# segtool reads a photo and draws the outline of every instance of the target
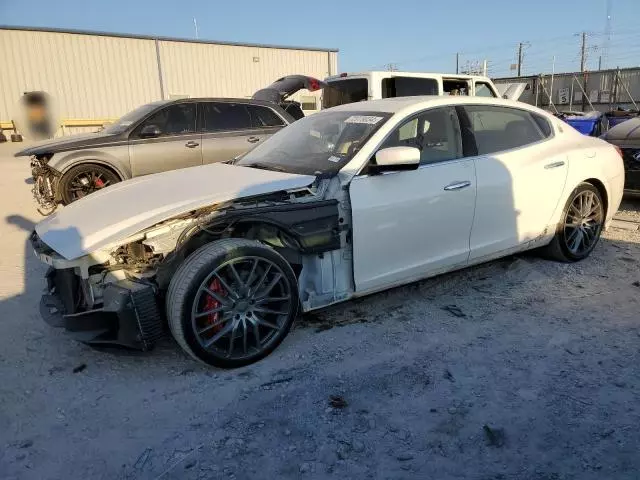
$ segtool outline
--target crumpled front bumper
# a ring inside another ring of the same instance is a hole
[[[40,302],[40,313],[44,321],[53,327],[63,328],[76,340],[93,345],[114,344],[148,351],[163,334],[164,324],[155,289],[152,285],[129,280],[124,280],[110,284],[104,289],[102,306],[87,311],[75,307],[80,303],[81,290],[78,284],[78,279],[72,269],[57,270],[51,267],[46,275],[48,287]]]

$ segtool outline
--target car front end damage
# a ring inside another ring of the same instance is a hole
[[[348,235],[344,213],[337,199],[325,199],[326,181],[324,187],[285,192],[209,207],[161,222],[122,241],[72,260],[66,259],[43,241],[35,231],[30,236],[35,255],[50,267],[46,275],[47,287],[40,303],[40,315],[51,326],[65,329],[74,339],[92,345],[114,344],[149,351],[166,330],[165,296],[173,274],[189,255],[204,245],[226,238],[244,238],[256,240],[274,249],[292,265],[299,278],[300,300],[305,311],[346,299],[353,290],[349,256],[341,249]]]
[[[63,328],[75,339],[91,345],[114,344],[144,350],[149,350],[163,333],[161,309],[158,300],[158,288],[151,282],[143,278],[127,274],[125,270],[115,269],[109,255],[101,252],[72,261],[68,261],[46,246],[34,231],[30,239],[36,256],[49,266],[46,276],[47,288],[40,301],[40,313],[44,321],[53,327]]]
[[[32,193],[37,205],[38,212],[44,216],[49,215],[55,211],[57,207],[57,199],[56,197],[57,185],[62,174],[47,164],[53,155],[42,154],[44,155],[32,155],[30,164],[33,182]]]

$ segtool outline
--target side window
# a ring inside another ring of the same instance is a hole
[[[540,141],[544,138],[537,124],[530,113],[516,108],[489,106],[473,105],[464,107],[469,118],[471,126],[476,142],[479,155],[488,154],[524,146]]]
[[[469,96],[470,85],[468,80],[464,79],[449,78],[445,78],[442,82],[443,82],[443,89],[444,95],[459,96]]]
[[[490,97],[495,98],[496,96],[491,88],[487,83],[481,82],[476,82],[475,85],[475,96],[484,97]]]
[[[408,146],[420,148],[421,153],[421,164],[426,164],[455,159],[462,157],[462,148],[457,117],[453,108],[440,108],[429,110],[403,123],[386,139],[381,148],[396,146]]]
[[[252,128],[263,128],[283,126],[285,125],[284,120],[280,117],[271,109],[267,107],[254,105],[246,105],[247,109],[250,115]]]
[[[438,95],[438,83],[435,79],[427,78],[403,77],[391,77],[382,80],[382,98],[402,97],[409,96],[432,95]]]
[[[552,137],[553,131],[551,124],[547,119],[540,115],[533,113],[531,115],[536,123],[540,129],[545,138]]]
[[[219,102],[206,102],[201,104],[202,115],[199,129],[203,132],[214,132],[252,129],[252,124],[248,109],[245,104],[239,104]]]
[[[169,136],[192,133],[196,131],[196,103],[183,103],[171,105],[157,112],[143,122],[136,130],[133,136],[138,136],[144,127],[153,125],[159,128],[160,132],[160,136]]]

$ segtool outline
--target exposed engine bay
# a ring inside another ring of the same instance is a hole
[[[74,260],[66,260],[43,243],[34,231],[32,242],[37,255],[46,263],[54,267],[48,276],[51,296],[42,308],[76,317],[117,307],[126,302],[149,304],[150,318],[142,319],[137,311],[138,339],[133,342],[120,338],[116,343],[151,345],[157,336],[157,325],[163,316],[162,299],[176,270],[190,254],[205,245],[224,238],[242,238],[256,240],[272,248],[285,258],[295,271],[298,281],[300,301],[304,311],[320,308],[348,298],[353,294],[353,278],[350,236],[350,210],[347,193],[335,177],[331,179],[321,179],[309,188],[274,193],[254,198],[245,198],[226,205],[215,205],[162,222],[127,239],[121,243]],[[144,336],[144,321],[154,333]],[[119,297],[122,292],[129,300]]]

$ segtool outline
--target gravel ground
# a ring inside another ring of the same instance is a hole
[[[639,363],[640,231],[614,230],[607,232],[590,260],[566,266],[524,254],[397,289],[305,316],[277,351],[259,364],[233,371],[211,370],[193,362],[169,338],[148,355],[118,351],[99,352],[78,344],[43,323],[36,312],[44,270],[24,243],[38,216],[31,201],[27,160],[10,157],[15,145],[0,145],[0,325],[0,479],[212,479],[319,478],[442,479],[640,479],[640,378]],[[628,217],[639,218],[640,203],[627,202],[624,207]]]

